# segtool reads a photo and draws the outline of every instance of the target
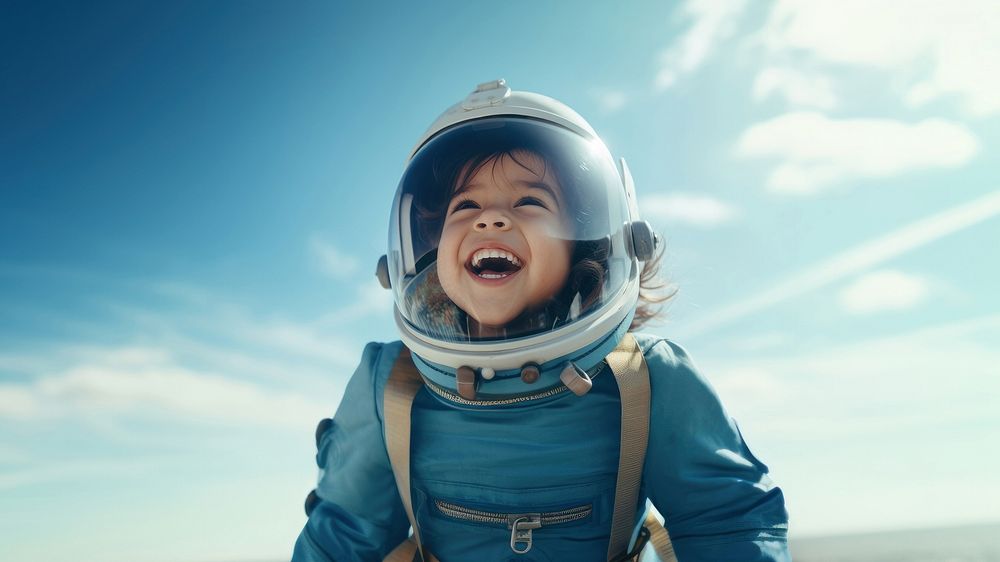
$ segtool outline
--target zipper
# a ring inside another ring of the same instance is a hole
[[[501,399],[475,400],[469,400],[437,384],[426,377],[422,376],[426,387],[439,396],[451,402],[468,406],[503,406],[517,404],[550,397],[555,396],[570,389],[562,384],[540,392],[524,394]],[[592,380],[603,372],[604,368],[607,364],[606,361],[602,361],[588,374]]]
[[[445,516],[459,520],[505,526],[511,530],[510,547],[515,554],[524,554],[531,550],[532,544],[532,531],[546,525],[553,525],[567,523],[584,519],[592,513],[592,505],[584,505],[547,513],[507,513],[491,512],[469,508],[448,502],[436,500],[435,505]]]

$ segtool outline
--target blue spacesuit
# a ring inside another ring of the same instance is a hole
[[[610,374],[602,372],[593,377],[594,389],[582,397],[566,391],[551,397],[505,405],[472,406],[457,404],[428,389],[414,402],[412,455],[414,507],[427,549],[443,560],[604,561],[615,483],[618,442],[618,391]],[[679,561],[788,561],[786,546],[787,517],[781,491],[769,479],[766,466],[754,457],[716,395],[681,347],[671,342],[650,336],[637,336],[649,367],[651,391],[650,441],[643,473],[643,493],[664,516]],[[323,562],[347,560],[379,560],[406,536],[408,527],[384,446],[381,395],[401,343],[369,344],[332,424],[320,435],[317,461],[322,471],[315,504],[295,548],[294,562]],[[544,525],[533,533],[533,549],[520,557],[510,550],[510,530],[499,522],[479,521],[462,513],[558,513],[580,509],[585,515],[567,522]]]
[[[508,89],[503,81],[484,84],[436,121],[415,150],[393,203],[388,254],[379,262],[378,277],[394,293],[396,319],[403,342],[368,345],[332,422],[326,419],[317,432],[319,484],[307,503],[308,520],[295,545],[293,562],[379,561],[408,537],[410,506],[424,549],[442,562],[498,560],[572,562],[623,560],[641,543],[647,498],[663,517],[678,561],[790,561],[786,543],[787,519],[782,492],[769,480],[767,467],[753,456],[719,399],[683,349],[669,341],[648,335],[624,336],[641,306],[639,286],[659,240],[639,217],[631,177],[623,161],[620,172],[596,134],[578,114],[551,98]],[[618,366],[605,357],[623,341],[648,371],[648,440],[635,468],[639,502],[622,502],[618,481],[623,435],[625,393]],[[400,484],[398,441],[387,438],[386,393],[408,349],[419,372],[417,390],[404,421],[410,431],[405,484]],[[410,487],[407,507],[398,491]]]

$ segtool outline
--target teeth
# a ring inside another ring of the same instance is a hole
[[[477,268],[482,260],[488,258],[504,258],[516,266],[520,267],[521,263],[520,260],[512,254],[503,250],[495,249],[482,249],[475,252],[472,258],[472,265]]]

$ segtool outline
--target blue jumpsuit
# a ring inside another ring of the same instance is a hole
[[[617,385],[608,367],[593,378],[593,390],[581,397],[565,392],[537,400],[490,406],[461,405],[425,388],[414,399],[411,432],[411,482],[413,507],[424,545],[443,562],[471,560],[564,561],[605,561],[614,500],[619,450],[620,405]],[[679,562],[790,561],[786,543],[787,515],[781,490],[768,478],[767,467],[753,456],[711,387],[699,373],[684,350],[665,339],[636,334],[650,373],[650,433],[640,497],[649,499],[664,516]],[[385,446],[382,397],[385,385],[402,343],[368,344],[334,419],[319,437],[318,465],[322,471],[316,493],[319,499],[295,545],[293,562],[379,560],[407,536],[409,524],[398,494]],[[511,549],[511,530],[502,517],[524,513],[541,514],[542,527],[533,530],[530,551],[519,555]]]

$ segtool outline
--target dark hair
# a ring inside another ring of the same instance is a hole
[[[629,330],[635,330],[645,325],[648,321],[655,320],[662,312],[663,304],[675,296],[678,289],[659,276],[661,263],[666,248],[660,236],[660,242],[653,257],[645,262],[639,278],[640,284],[638,302]]]
[[[447,210],[453,195],[488,163],[495,167],[505,158],[534,173],[539,173],[519,158],[518,153],[531,153],[539,156],[544,166],[541,175],[545,175],[550,166],[562,189],[562,193],[567,205],[567,215],[573,218],[574,228],[593,220],[594,209],[600,203],[587,201],[583,190],[572,188],[577,182],[586,181],[592,167],[588,162],[577,158],[570,159],[560,154],[553,154],[552,146],[525,142],[522,141],[478,146],[467,144],[440,153],[431,165],[431,177],[434,187],[415,200],[415,211],[419,226],[419,234],[427,247],[436,247],[442,231]],[[610,239],[604,238],[596,240],[577,240],[574,245],[570,271],[566,284],[553,298],[550,305],[558,317],[565,319],[578,294],[580,312],[588,310],[600,298],[607,272]],[[657,316],[663,303],[672,297],[675,291],[662,292],[668,285],[657,276],[663,251],[662,244],[655,257],[644,263],[640,278],[639,299],[630,329],[636,329]]]

